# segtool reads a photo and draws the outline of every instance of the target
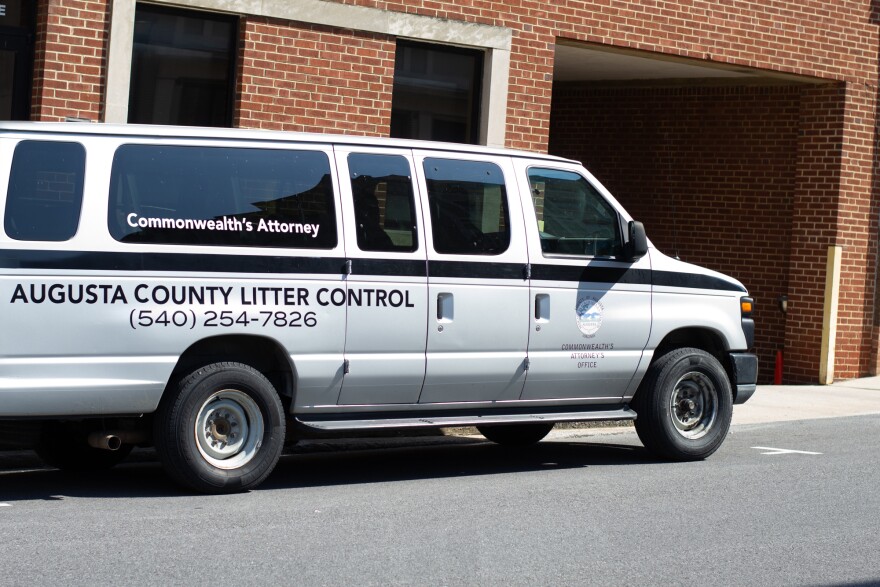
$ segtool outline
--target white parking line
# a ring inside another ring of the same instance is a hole
[[[27,473],[41,472],[50,471],[50,469],[42,468],[27,468],[29,469],[7,470],[0,471],[0,476]]]
[[[0,503],[0,507],[12,507],[12,504],[8,503]]]
[[[756,447],[750,447],[757,450],[769,451],[767,452],[762,452],[761,455],[797,454],[814,455],[819,455],[824,454],[819,452],[804,451],[778,448],[764,447],[754,446]]]

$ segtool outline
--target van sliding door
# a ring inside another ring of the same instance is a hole
[[[416,152],[416,168],[428,208],[423,214],[430,230],[428,238],[428,286],[429,316],[427,334],[427,370],[420,403],[501,401],[518,399],[525,377],[525,364],[528,333],[528,284],[525,278],[526,252],[521,205],[515,193],[509,193],[507,186],[515,185],[509,158],[444,153]]]
[[[346,253],[351,263],[345,291],[335,292],[328,302],[347,307],[345,369],[339,403],[346,405],[396,404],[413,404],[417,402],[425,374],[425,347],[428,309],[425,240],[418,221],[422,213],[414,191],[412,167],[409,152],[404,150],[335,147],[342,194]]]

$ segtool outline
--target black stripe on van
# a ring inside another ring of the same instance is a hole
[[[650,285],[650,270],[642,269],[635,269],[624,267],[591,267],[587,265],[574,266],[560,265],[550,265],[534,264],[532,268],[531,276],[533,280],[611,283],[637,284]]]
[[[255,255],[218,255],[210,254],[72,251],[30,250],[0,249],[0,268],[17,269],[195,272],[256,274],[306,274],[343,275],[346,271],[346,259],[335,257],[298,257]],[[698,274],[626,268],[534,264],[530,267],[532,280],[632,284],[650,285],[653,276],[653,285],[694,289],[708,289],[745,292],[744,288],[733,282],[712,276]],[[352,259],[352,275],[424,277],[499,279],[525,279],[525,263],[468,262],[462,261],[431,261],[400,259],[361,259]]]
[[[704,289],[740,292],[746,293],[747,290],[739,284],[717,277],[708,275],[665,271],[653,271],[653,285],[661,286],[687,288]]]
[[[526,263],[468,262],[462,261],[440,261],[430,260],[428,264],[428,273],[430,277],[461,278],[512,279],[526,280]]]
[[[693,289],[702,289],[746,292],[745,288],[731,281],[709,275],[617,267],[605,267],[546,265],[537,264],[532,266],[532,280],[584,282],[652,285]]]
[[[345,270],[345,258],[309,257],[292,257],[253,255],[218,255],[208,254],[72,251],[4,250],[0,252],[0,268],[30,269],[128,271],[207,272],[243,273],[343,274]]]
[[[391,276],[420,277],[426,277],[427,273],[427,262],[423,260],[393,259],[368,259],[358,258],[352,260],[352,275]]]

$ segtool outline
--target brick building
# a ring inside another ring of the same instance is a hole
[[[441,139],[544,151],[581,160],[647,228],[654,243],[668,253],[737,276],[755,296],[762,382],[772,381],[776,351],[785,351],[784,381],[809,382],[877,373],[879,315],[876,298],[878,208],[875,148],[877,143],[878,1],[593,0],[546,2],[530,0],[174,0],[148,3],[131,0],[0,0],[0,119],[62,120],[71,117],[102,121],[230,126]]]

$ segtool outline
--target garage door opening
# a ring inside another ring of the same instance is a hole
[[[775,353],[785,345],[785,316],[773,301],[788,293],[790,242],[798,153],[802,91],[816,85],[814,80],[741,67],[721,66],[708,60],[672,58],[649,53],[559,42],[556,47],[549,144],[549,152],[582,161],[637,219],[643,221],[654,244],[664,253],[738,277],[761,303],[756,306],[757,348],[761,362],[761,383],[772,382]]]

